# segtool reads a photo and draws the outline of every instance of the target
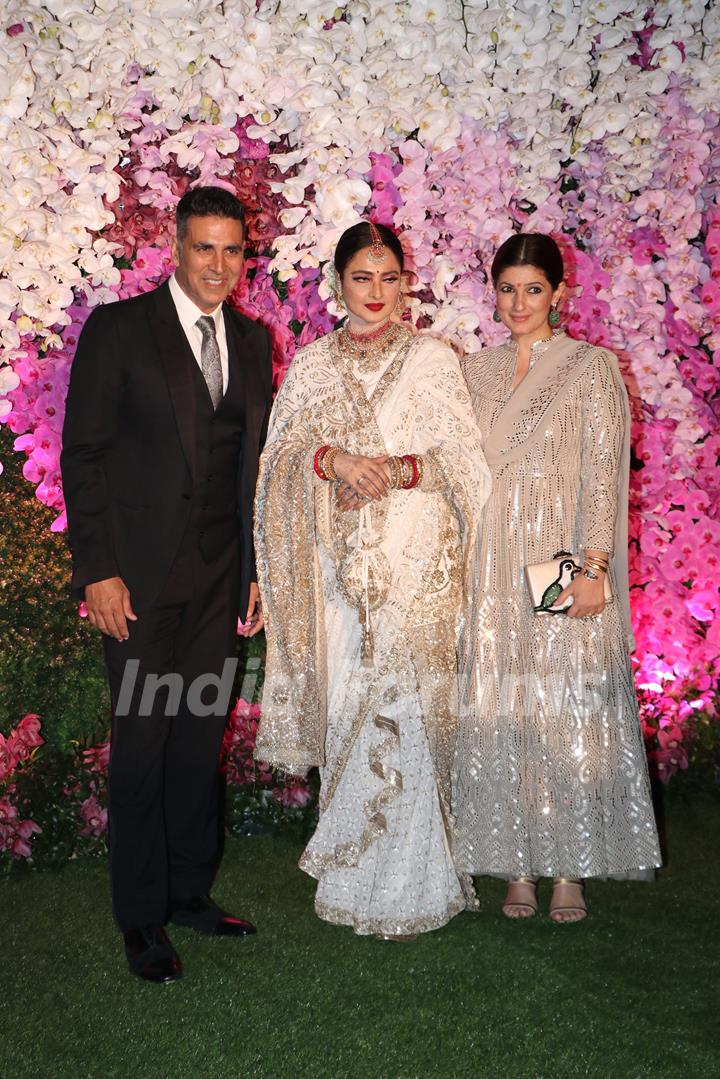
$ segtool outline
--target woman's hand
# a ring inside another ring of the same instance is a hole
[[[390,488],[390,472],[387,455],[373,458],[349,453],[340,453],[333,459],[333,466],[336,474],[341,483],[341,490],[347,488],[356,496],[353,504],[344,508],[356,508],[368,501],[384,498]]]
[[[578,618],[601,614],[605,606],[603,573],[598,573],[598,580],[587,579],[581,571],[574,579],[569,586],[562,591],[555,602],[555,606],[560,607],[570,597],[574,598],[572,605],[567,612],[567,617]]]
[[[358,494],[346,483],[343,481],[337,485],[336,492],[336,500],[337,508],[343,512],[360,509],[364,505],[367,500]]]

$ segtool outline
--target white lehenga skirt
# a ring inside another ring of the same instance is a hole
[[[468,905],[451,853],[430,748],[415,695],[408,694],[369,713],[363,721],[334,790],[300,862],[300,867],[319,880],[315,903],[319,917],[335,924],[349,925],[359,934],[407,935],[439,928]],[[327,765],[322,774],[323,789],[336,772],[341,754],[346,753],[354,719],[363,705],[363,670],[347,663],[347,677],[332,677],[326,752]],[[357,621],[351,626],[339,616],[327,628],[335,655],[357,654]]]

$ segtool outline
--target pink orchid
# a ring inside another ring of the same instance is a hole
[[[720,595],[716,587],[715,589],[701,589],[694,593],[685,601],[685,605],[692,616],[697,619],[704,622],[713,620],[720,605]]]
[[[92,771],[103,775],[107,775],[110,757],[110,742],[108,741],[97,746],[85,749],[83,752],[83,761]]]
[[[93,793],[81,803],[79,807],[81,816],[84,822],[84,827],[80,830],[80,835],[87,836],[99,837],[106,833],[107,827],[108,814],[106,808],[101,807],[95,795]]]
[[[279,787],[274,788],[273,793],[277,801],[282,805],[286,807],[302,807],[308,804],[312,796],[309,788],[305,782],[300,780],[291,779],[287,781],[283,787]]]
[[[11,733],[9,738],[15,748],[19,747],[27,752],[43,744],[45,741],[40,734],[41,723],[38,714],[26,714],[18,725]]]

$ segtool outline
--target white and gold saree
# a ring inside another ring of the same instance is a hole
[[[400,330],[378,370],[363,369],[343,354],[335,332],[298,352],[276,399],[261,467],[256,506],[256,553],[268,644],[263,707],[256,756],[293,772],[321,766],[320,823],[301,859],[301,867],[319,880],[315,909],[327,921],[353,926],[357,933],[406,934],[437,928],[466,906],[471,891],[462,887],[451,858],[450,772],[457,722],[456,644],[464,571],[490,484],[470,401],[455,355],[438,341]],[[313,472],[313,453],[324,443],[367,455],[414,453],[424,455],[425,475],[419,488],[391,493],[358,512],[338,512],[331,484],[320,481]],[[372,642],[372,665],[363,664],[361,644]]]

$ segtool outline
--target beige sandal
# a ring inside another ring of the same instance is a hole
[[[549,916],[555,923],[573,923],[583,920],[587,914],[583,893],[584,882],[576,878],[565,878],[561,877],[553,879],[553,893],[549,910]],[[555,902],[555,891],[558,886],[575,886],[579,891],[580,903],[570,904]]]
[[[538,911],[538,905],[536,889],[538,878],[524,876],[508,882],[508,891],[514,885],[524,885],[527,889],[531,889],[530,897],[526,900],[516,901],[508,901],[507,895],[502,907],[502,911],[505,916],[512,919],[527,918],[536,915]]]

